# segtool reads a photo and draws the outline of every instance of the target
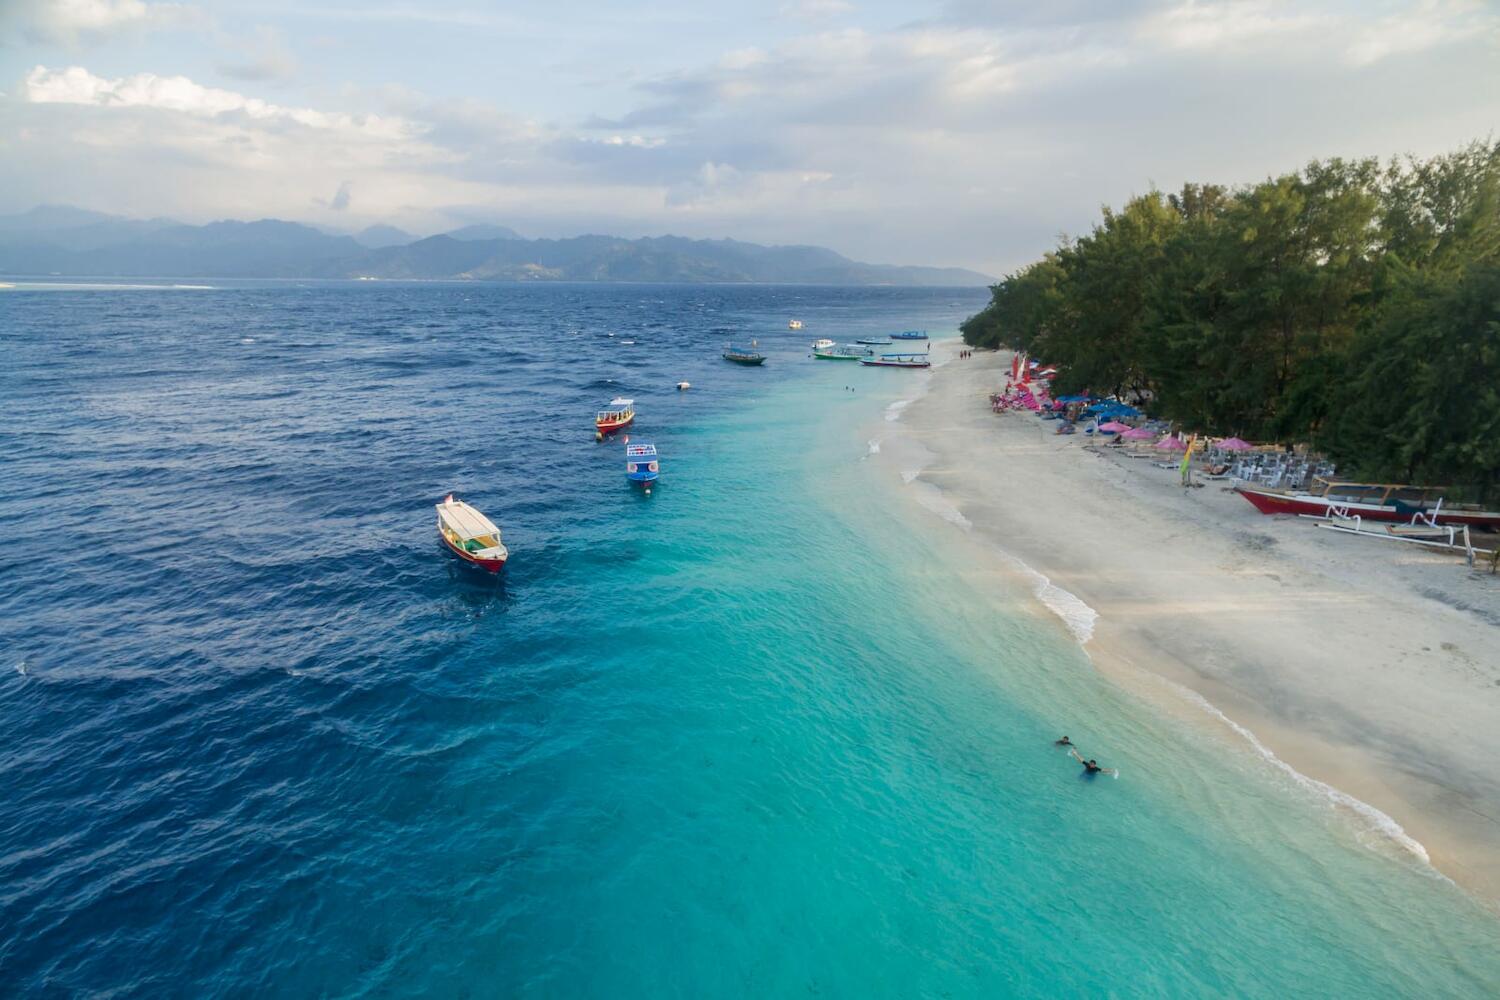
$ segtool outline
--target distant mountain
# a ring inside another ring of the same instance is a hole
[[[18,215],[0,216],[0,244],[27,241],[40,242],[64,250],[89,250],[123,243],[180,224],[172,220],[161,218],[146,220],[130,219],[72,207],[44,205]]]
[[[517,231],[501,225],[487,224],[477,224],[467,226],[442,234],[456,240],[462,241],[507,240],[518,240],[525,239]]]
[[[274,220],[250,222],[224,221],[194,227],[165,220],[130,220],[55,205],[0,219],[0,275],[63,274],[80,276],[291,277],[540,281],[553,280],[683,283],[722,282],[817,284],[975,286],[990,283],[990,277],[963,269],[860,264],[825,248],[806,246],[764,246],[732,240],[696,240],[673,236],[638,239],[593,235],[564,239],[528,240],[501,226],[472,226],[419,241],[391,226],[374,226],[353,237],[331,235],[301,224]]]
[[[392,246],[403,246],[416,241],[418,237],[396,227],[378,223],[354,234],[355,241],[367,249],[379,249]]]

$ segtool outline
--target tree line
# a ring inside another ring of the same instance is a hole
[[[1451,484],[1476,497],[1500,495],[1500,142],[1480,142],[1435,159],[1313,161],[1305,169],[1241,188],[1189,183],[1178,193],[1149,192],[1111,210],[1084,236],[1062,239],[1057,248],[993,286],[991,303],[961,326],[968,345],[1020,349],[1059,367],[1056,393],[1086,391],[1143,398],[1150,412],[1194,431],[1268,441],[1307,442],[1338,462],[1341,473],[1368,479]]]

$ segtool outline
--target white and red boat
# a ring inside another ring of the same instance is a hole
[[[607,407],[597,412],[595,420],[597,433],[601,436],[619,431],[633,422],[635,415],[632,399],[616,398],[611,401]]]
[[[1500,531],[1500,511],[1486,511],[1474,505],[1444,503],[1443,488],[1413,486],[1405,484],[1377,484],[1348,482],[1318,478],[1308,491],[1291,491],[1251,485],[1235,486],[1236,490],[1262,513],[1304,515],[1319,517],[1358,517],[1362,520],[1438,525],[1465,525]]]
[[[436,506],[438,531],[445,544],[454,554],[467,563],[496,574],[504,565],[508,557],[508,551],[502,542],[500,529],[484,515],[471,506],[449,494]]]

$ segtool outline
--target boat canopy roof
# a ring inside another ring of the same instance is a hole
[[[489,535],[500,538],[500,529],[481,513],[462,501],[449,501],[435,505],[438,515],[443,521],[460,539],[467,540]]]
[[[641,443],[639,444],[630,444],[626,446],[626,457],[657,457],[657,451],[655,445],[650,443]]]

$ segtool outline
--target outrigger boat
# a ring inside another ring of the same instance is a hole
[[[862,365],[871,366],[906,368],[930,368],[930,361],[927,353],[912,353],[910,354],[883,354],[877,357],[863,357],[859,359]]]
[[[480,512],[463,501],[456,500],[450,492],[436,507],[438,531],[446,546],[456,555],[467,563],[496,574],[504,565],[508,557],[508,551],[502,542],[500,529]]]
[[[627,478],[632,482],[643,486],[649,495],[652,484],[659,478],[659,463],[656,447],[650,443],[626,444],[626,463]]]
[[[1468,504],[1445,504],[1442,487],[1424,487],[1401,484],[1356,483],[1316,477],[1310,490],[1297,492],[1251,485],[1236,485],[1235,489],[1263,514],[1294,514],[1328,518],[1345,518],[1386,522],[1405,522],[1416,525],[1467,525],[1500,531],[1500,511],[1487,511]]]
[[[595,419],[597,434],[601,436],[615,432],[631,424],[635,416],[632,399],[620,398],[615,398],[603,409],[598,412]]]
[[[893,340],[927,340],[929,335],[924,331],[903,331],[891,335]]]
[[[814,357],[821,360],[855,361],[872,356],[873,352],[867,348],[861,348],[854,345],[840,345],[814,351]]]
[[[763,365],[765,356],[752,349],[756,345],[752,344],[752,348],[739,348],[732,345],[727,346],[722,355],[724,359],[737,364],[753,366]]]

